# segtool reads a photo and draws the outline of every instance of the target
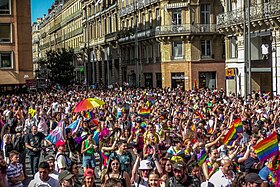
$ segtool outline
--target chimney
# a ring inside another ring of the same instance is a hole
[[[52,9],[48,9],[48,14],[50,14],[51,10]]]

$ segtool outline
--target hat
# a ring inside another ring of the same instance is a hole
[[[150,161],[146,160],[142,160],[140,163],[140,167],[137,169],[142,170],[152,170],[153,168],[152,169]]]
[[[86,169],[84,173],[84,177],[89,176],[94,176],[95,174],[94,175],[94,170],[90,168]]]
[[[247,182],[261,184],[263,181],[259,176],[258,174],[254,173],[248,173],[245,177],[246,184]]]
[[[179,170],[183,170],[185,166],[186,165],[182,162],[176,162],[173,166],[173,168]]]
[[[67,180],[71,179],[74,175],[67,170],[63,170],[61,173],[60,172],[58,177],[59,181],[63,180]]]
[[[66,143],[62,140],[58,140],[56,143],[56,148],[61,147],[59,146],[64,146]]]

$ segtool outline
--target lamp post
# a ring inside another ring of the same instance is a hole
[[[248,6],[247,5],[248,9],[248,45],[247,43],[248,51],[248,80],[249,78],[248,83],[248,91],[249,93],[247,94],[251,94],[252,92],[252,88],[251,73],[251,32],[250,17],[250,6],[251,0],[247,0]]]
[[[134,1],[133,6],[134,6],[135,20],[135,55],[136,71],[136,86],[137,88],[140,87],[140,77],[139,73],[140,75],[139,68],[139,61],[138,46],[138,21],[137,17],[138,19],[137,10],[137,1]]]

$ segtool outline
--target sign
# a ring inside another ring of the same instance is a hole
[[[227,69],[226,70],[226,79],[234,79],[235,73],[235,69],[233,68],[229,68]]]
[[[84,67],[80,67],[80,72],[83,72],[84,71]]]
[[[187,80],[188,78],[189,77],[184,77],[183,75],[181,76],[172,76],[172,79],[177,80]]]

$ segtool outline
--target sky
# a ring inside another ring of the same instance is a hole
[[[44,14],[47,14],[48,10],[51,6],[54,1],[55,0],[31,0],[31,13],[32,23],[36,21],[37,18],[43,17]]]

